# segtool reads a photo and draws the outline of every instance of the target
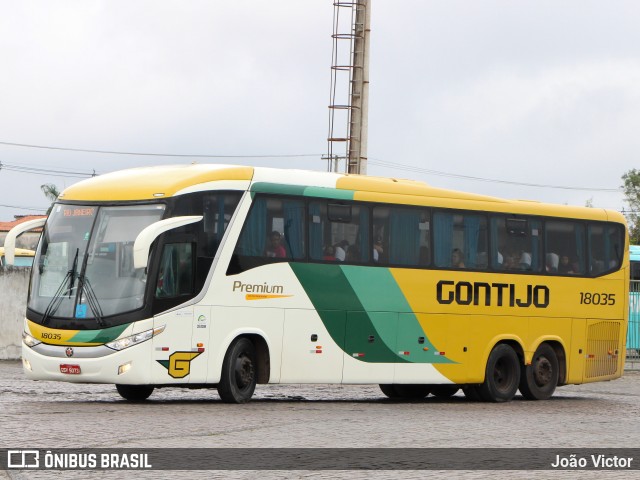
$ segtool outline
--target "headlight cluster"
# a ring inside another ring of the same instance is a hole
[[[27,346],[32,348],[33,347],[41,343],[41,342],[26,332],[23,331],[22,336],[23,341]]]
[[[105,345],[110,348],[116,350],[122,350],[141,343],[150,339],[159,334],[164,330],[165,326],[162,326],[142,332],[107,343]]]

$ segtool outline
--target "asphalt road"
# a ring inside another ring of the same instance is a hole
[[[411,447],[465,447],[640,448],[640,371],[630,371],[616,381],[560,387],[549,401],[527,402],[519,396],[508,404],[473,403],[465,399],[461,392],[447,400],[429,397],[423,401],[404,403],[387,400],[376,386],[296,385],[259,385],[252,401],[245,405],[222,404],[215,390],[159,389],[143,404],[132,404],[122,400],[112,385],[83,385],[25,380],[19,362],[0,362],[0,433],[3,448],[67,448],[264,447],[290,448]],[[223,472],[218,477],[251,478],[335,478],[339,472]],[[630,478],[632,472],[545,472],[534,475],[539,478],[608,478]],[[82,472],[12,472],[0,472],[0,478],[82,478]],[[424,478],[425,472],[352,472],[344,472],[345,478],[385,478],[393,475],[404,478]],[[531,478],[531,472],[486,472],[465,472],[470,478]],[[167,478],[170,472],[136,472],[138,478]],[[183,478],[212,478],[216,476],[210,472],[182,472]],[[119,478],[123,473],[100,472],[102,478]]]

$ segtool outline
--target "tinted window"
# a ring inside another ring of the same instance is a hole
[[[434,241],[434,263],[437,267],[475,269],[486,269],[488,260],[486,220],[484,216],[476,214],[463,212],[434,212],[433,217]]]
[[[374,263],[409,266],[429,266],[431,253],[430,226],[430,215],[427,209],[417,208],[376,206],[373,211],[373,245],[372,254]]]
[[[589,255],[588,262],[590,275],[599,275],[619,268],[621,264],[624,248],[624,241],[623,230],[619,225],[609,224],[590,224],[588,228],[589,250]],[[632,267],[632,275],[635,274]]]
[[[540,220],[528,217],[512,216],[492,216],[491,221],[491,267],[496,270],[504,270],[512,272],[519,271],[540,271],[542,267],[540,236],[541,232],[541,224]]]
[[[310,201],[309,206],[309,255],[311,260],[320,261],[355,263],[367,263],[371,259],[369,233],[370,229],[369,222],[369,208],[365,205],[346,202],[318,201]]]
[[[300,199],[263,196],[256,196],[242,230],[228,273],[237,273],[257,266],[281,261],[304,260],[306,252],[304,226],[305,228],[305,214],[304,201]]]
[[[585,253],[586,249],[585,240],[585,226],[581,223],[563,220],[547,220],[545,223],[546,268],[549,273],[554,273],[566,275],[584,275],[586,271]]]

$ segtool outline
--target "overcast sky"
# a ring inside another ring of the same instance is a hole
[[[623,193],[602,190],[619,188],[624,172],[640,166],[640,27],[640,3],[636,0],[522,0],[372,0],[369,129],[369,174],[419,179],[435,186],[506,197],[582,205],[590,199],[595,207],[624,209]],[[268,1],[264,0],[108,0],[0,1],[0,142],[43,146],[131,152],[221,155],[310,155],[293,158],[200,159],[196,161],[327,170],[319,156],[327,151],[333,0]],[[183,158],[85,153],[0,145],[0,206],[0,221],[48,206],[39,185],[52,182],[62,189],[80,179],[19,172],[14,167],[102,173],[135,166],[192,162]],[[460,178],[441,173],[504,181],[594,189],[584,190],[533,187]]]

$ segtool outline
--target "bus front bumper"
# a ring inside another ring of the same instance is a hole
[[[105,346],[91,347],[63,346],[40,344],[32,348],[22,343],[22,359],[24,372],[28,379],[37,380],[61,381],[76,383],[96,383],[142,385],[150,383],[150,367],[152,342],[148,341],[120,351],[113,350]]]

